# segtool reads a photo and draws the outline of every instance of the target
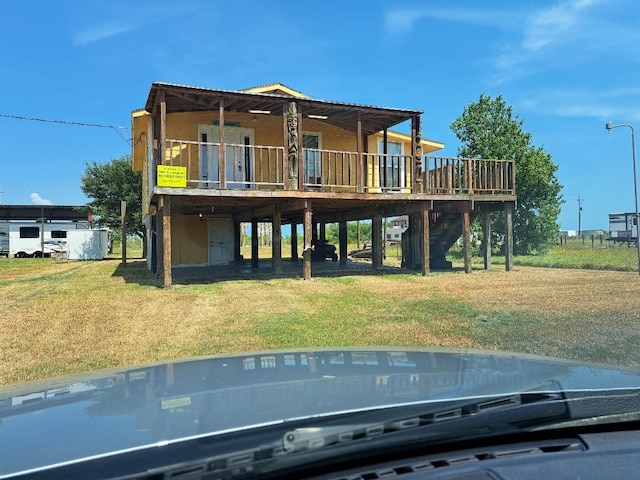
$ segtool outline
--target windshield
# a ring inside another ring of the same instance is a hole
[[[629,414],[621,392],[636,389],[640,358],[640,250],[635,126],[639,123],[637,29],[631,0],[545,0],[521,4],[500,0],[482,8],[470,0],[441,5],[377,0],[356,7],[346,2],[183,2],[67,1],[34,6],[15,2],[4,9],[1,126],[4,137],[0,176],[0,451],[10,451],[15,471],[201,438],[241,438],[244,431],[261,430],[272,444],[270,426],[302,421],[289,430],[346,426],[348,432],[368,431],[377,412],[386,432],[395,421],[413,423],[399,411],[417,405],[420,427],[431,425],[428,417],[456,411],[461,420],[495,402],[532,423],[505,421],[506,428],[541,428],[530,392],[549,394],[549,423],[588,421],[570,408],[575,392],[613,400],[594,419]],[[468,428],[476,440],[502,430],[502,418]],[[33,444],[29,457],[17,446]],[[75,445],[64,452],[52,446]]]

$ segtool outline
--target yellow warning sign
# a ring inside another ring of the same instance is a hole
[[[187,174],[186,167],[177,166],[157,165],[157,186],[162,187],[169,187],[186,188]]]

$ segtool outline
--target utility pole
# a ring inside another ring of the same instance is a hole
[[[579,196],[577,200],[578,204],[578,237],[580,240],[581,236],[581,219],[582,205],[583,199]]]

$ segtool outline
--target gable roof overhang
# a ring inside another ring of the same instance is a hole
[[[219,109],[222,100],[226,111],[249,113],[253,110],[267,112],[279,116],[283,114],[289,102],[295,102],[304,118],[322,118],[322,121],[340,128],[355,132],[360,118],[363,135],[371,135],[399,124],[423,113],[418,110],[400,109],[296,97],[289,95],[243,91],[234,91],[190,86],[159,82],[153,82],[144,110],[151,113],[159,102],[160,92],[164,91],[165,95],[166,113],[209,111]]]

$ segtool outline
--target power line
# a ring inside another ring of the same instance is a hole
[[[130,144],[131,140],[126,138],[122,133],[121,130],[126,130],[126,127],[117,126],[102,124],[71,121],[51,119],[46,119],[40,118],[6,114],[0,114],[0,117],[22,120],[31,121],[35,121],[47,123],[52,123],[78,126],[91,127],[106,128],[114,130],[120,137],[125,142]]]

